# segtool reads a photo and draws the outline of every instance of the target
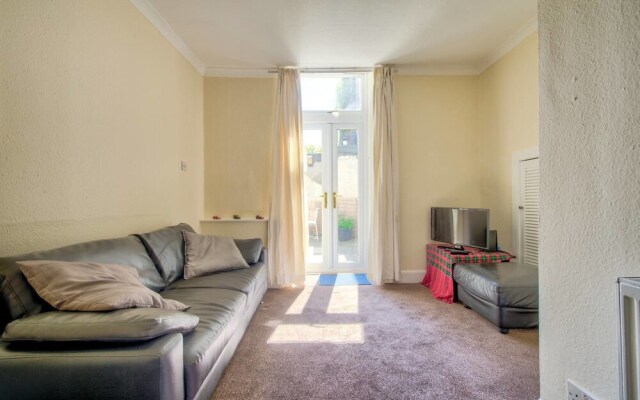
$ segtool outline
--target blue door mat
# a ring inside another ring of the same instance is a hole
[[[322,286],[333,286],[356,285],[371,285],[367,278],[365,274],[341,273],[339,274],[321,274],[318,280],[317,285]]]

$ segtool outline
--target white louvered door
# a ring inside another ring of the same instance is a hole
[[[520,223],[519,225],[521,229],[520,236],[520,253],[522,262],[538,266],[539,222],[539,162],[538,158],[520,161]]]

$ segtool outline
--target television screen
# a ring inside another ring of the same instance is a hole
[[[449,243],[458,246],[467,246],[485,249],[489,247],[488,241],[489,225],[489,209],[431,207],[431,239],[434,241]]]

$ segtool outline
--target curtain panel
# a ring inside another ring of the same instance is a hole
[[[300,79],[299,70],[292,68],[278,68],[278,74],[272,155],[272,186],[269,222],[268,262],[270,287],[281,287],[304,283],[305,268],[304,251],[305,223],[303,219],[302,170],[302,120]]]
[[[400,281],[400,274],[398,240],[399,202],[398,150],[394,87],[391,68],[387,66],[374,67],[373,100],[373,127],[372,131],[373,139],[373,151],[372,156],[373,162],[371,200],[371,219],[369,243],[369,263],[367,273],[368,279],[375,284],[379,284]]]

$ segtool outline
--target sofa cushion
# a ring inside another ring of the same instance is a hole
[[[183,310],[189,307],[179,302],[164,299],[157,293],[147,288],[140,283],[137,270],[131,267],[112,264],[103,264],[84,262],[75,262],[40,260],[34,261],[19,261],[20,269],[39,296],[58,310],[79,311],[104,311],[128,308],[147,308],[152,307],[173,310]]]
[[[253,239],[234,239],[235,244],[245,260],[249,264],[254,264],[258,262],[260,257],[263,246],[262,240],[259,238],[255,238]]]
[[[221,289],[188,289],[178,288],[166,290],[161,293],[163,297],[172,299],[190,304],[191,308],[185,312],[198,316],[200,321],[196,329],[189,333],[184,335],[184,366],[186,393],[186,398],[193,398],[209,373],[243,316],[247,301],[247,296],[240,291]]]
[[[244,268],[249,268],[249,266],[242,256],[235,243],[231,237],[201,235],[194,233],[183,231],[185,246],[185,256],[184,279],[189,279],[194,277],[222,271]]]
[[[478,264],[456,264],[454,271],[454,279],[457,284],[463,286],[466,290],[480,298],[500,307],[538,309],[538,267],[526,264],[506,262],[508,263]]]
[[[193,330],[197,325],[199,320],[197,316],[183,312],[158,309],[124,309],[108,312],[82,312],[54,311],[16,320],[8,324],[2,336],[2,341],[101,341],[114,342],[146,340],[174,332],[183,333]]]
[[[24,277],[15,261],[29,260],[87,261],[92,262],[125,265],[133,267],[138,270],[140,281],[147,287],[157,292],[165,287],[164,282],[140,240],[133,236],[121,238],[101,240],[77,244],[51,250],[36,252],[8,258],[0,258],[0,274],[4,277],[0,290],[9,310],[12,319],[34,315],[44,310],[51,310],[50,306],[40,299]]]
[[[182,223],[180,224],[166,227],[155,231],[136,235],[147,249],[151,258],[154,262],[163,279],[165,284],[168,285],[183,277],[184,263],[184,241],[182,231],[194,232],[193,228],[187,224]]]
[[[194,278],[186,280],[178,280],[168,287],[168,289],[179,288],[210,288],[227,289],[240,291],[248,295],[253,293],[257,283],[261,280],[266,280],[267,270],[265,263],[260,262],[253,265],[249,268],[223,272]]]

